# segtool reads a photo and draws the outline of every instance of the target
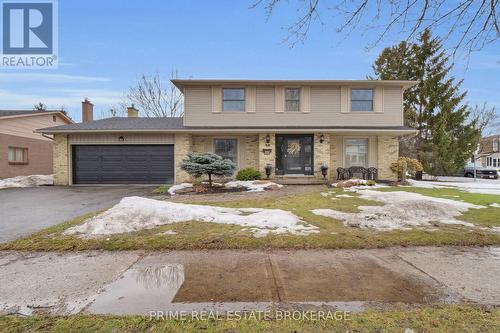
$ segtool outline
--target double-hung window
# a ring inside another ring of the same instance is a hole
[[[345,139],[344,143],[345,149],[345,165],[347,168],[353,166],[357,166],[368,167],[368,139]]]
[[[373,111],[374,107],[373,99],[374,95],[373,89],[359,89],[351,89],[351,111],[355,112],[358,111],[365,112],[369,112]]]
[[[12,164],[27,164],[28,162],[28,150],[27,148],[15,147],[8,147],[8,162]]]
[[[230,111],[245,112],[245,88],[223,88],[222,95],[223,100],[222,103],[222,107],[223,111]]]
[[[300,89],[298,88],[285,88],[285,111],[296,112],[300,111]]]
[[[226,159],[228,159],[235,163],[237,163],[237,140],[235,139],[214,139],[214,153]]]

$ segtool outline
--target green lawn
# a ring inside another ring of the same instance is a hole
[[[371,311],[350,314],[347,320],[336,321],[332,320],[281,320],[216,320],[207,321],[195,320],[158,320],[140,316],[115,316],[77,315],[65,317],[37,316],[24,318],[12,316],[0,316],[0,332],[51,332],[55,333],[76,332],[211,332],[342,332],[394,332],[403,333],[408,327],[416,332],[500,332],[500,309],[487,309],[473,306],[443,305],[440,306],[425,306],[414,309],[404,309],[393,311]]]
[[[409,231],[380,231],[347,227],[337,220],[312,214],[310,210],[316,208],[329,208],[349,212],[357,212],[360,205],[380,205],[381,203],[361,199],[356,197],[333,200],[323,197],[319,191],[291,196],[280,196],[249,200],[217,202],[205,203],[207,204],[231,207],[249,207],[278,208],[292,211],[309,223],[320,227],[320,233],[307,236],[287,235],[271,235],[256,239],[249,231],[242,231],[240,226],[198,222],[189,222],[163,226],[139,232],[85,239],[74,236],[65,236],[60,233],[70,226],[82,223],[85,219],[98,213],[89,214],[5,244],[0,245],[0,250],[66,251],[99,249],[110,250],[130,250],[141,249],[150,250],[173,249],[266,249],[271,248],[294,249],[321,248],[378,248],[392,246],[455,245],[468,246],[500,245],[500,234],[477,228],[473,229],[458,225],[438,225],[439,231],[416,229]],[[486,205],[495,202],[500,203],[500,196],[467,193],[452,189],[426,189],[406,187],[402,188],[391,187],[379,189],[383,191],[411,191],[433,196],[465,201],[476,204]],[[499,216],[500,208],[488,207],[481,209],[471,209],[459,218],[481,226],[500,226]],[[177,235],[161,235],[166,230],[175,230]],[[341,193],[342,189],[335,189],[336,193]]]

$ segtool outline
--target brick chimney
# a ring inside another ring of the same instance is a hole
[[[88,122],[93,121],[93,104],[87,99],[89,98],[85,98],[85,99],[82,103],[82,122]]]
[[[139,112],[134,106],[134,104],[131,105],[131,106],[127,108],[127,113],[128,117],[138,117],[138,112]]]

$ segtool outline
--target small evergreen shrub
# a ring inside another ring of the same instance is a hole
[[[260,171],[250,167],[250,168],[241,169],[237,174],[236,179],[242,181],[256,180],[261,179],[262,175],[261,175]]]
[[[192,176],[198,178],[205,175],[208,176],[209,187],[212,188],[212,177],[232,176],[236,168],[236,164],[230,160],[213,153],[198,153],[190,152],[187,156],[181,163],[181,169],[185,171]]]

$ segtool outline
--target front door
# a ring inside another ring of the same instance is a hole
[[[313,135],[276,135],[276,164],[277,168],[276,173],[282,175],[286,174],[309,175],[313,175]]]

